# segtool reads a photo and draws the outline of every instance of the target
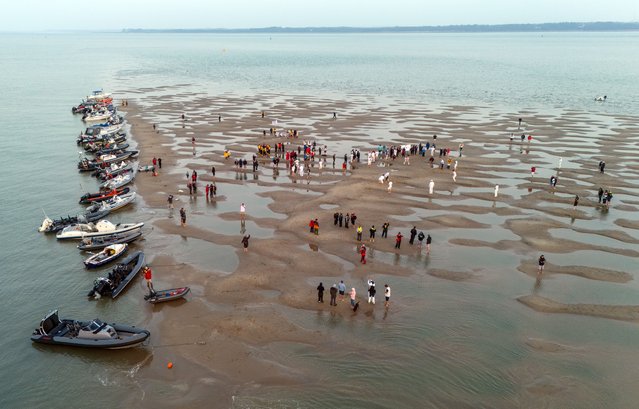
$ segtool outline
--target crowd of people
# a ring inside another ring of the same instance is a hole
[[[350,307],[353,311],[357,311],[359,307],[359,300],[356,288],[353,286],[347,294],[347,286],[342,279],[339,283],[335,283],[329,288],[330,302],[330,306],[338,306],[337,301],[341,302],[345,301],[347,296],[350,303]],[[377,292],[376,288],[376,284],[374,280],[368,278],[366,290],[368,304],[375,305]],[[387,309],[390,306],[391,288],[388,284],[384,284],[384,305]],[[316,288],[317,292],[317,303],[324,303],[324,296],[325,288],[322,281]]]

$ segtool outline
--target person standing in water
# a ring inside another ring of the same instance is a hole
[[[242,245],[243,243],[244,252],[247,252],[248,250],[249,244],[250,234],[248,235],[244,235],[244,236],[241,241]]]
[[[539,257],[538,262],[538,273],[539,275],[543,273],[544,268],[546,261],[545,257],[543,254]]]
[[[245,220],[246,214],[246,207],[244,203],[241,203],[240,208],[240,220],[243,221]]]
[[[333,284],[329,291],[330,295],[330,304],[331,306],[335,306],[337,305],[336,300],[337,292],[338,294],[337,284]]]
[[[180,209],[181,225],[183,227],[184,227],[186,223],[186,213],[183,207]]]
[[[323,303],[323,294],[325,289],[322,283],[323,282],[320,282],[317,288],[318,294],[318,303]]]
[[[387,307],[389,307],[391,294],[391,289],[388,284],[385,284],[384,287],[384,292],[385,302],[384,306]]]

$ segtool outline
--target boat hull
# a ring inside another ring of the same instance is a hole
[[[123,349],[135,347],[145,342],[150,336],[150,332],[144,329],[140,329],[133,326],[129,326],[116,324],[110,324],[118,333],[118,335],[122,335],[126,338],[107,339],[103,340],[85,339],[67,336],[45,335],[32,335],[31,340],[36,343],[52,345],[56,345],[87,348],[94,349]],[[72,320],[62,320],[69,323]]]
[[[121,228],[113,231],[97,232],[91,232],[75,231],[66,233],[62,231],[56,234],[56,238],[59,240],[69,240],[99,237],[106,237],[111,236],[115,234],[120,234],[139,229],[144,226],[144,222],[127,225]]]
[[[156,291],[154,294],[145,296],[145,300],[153,304],[159,303],[176,300],[182,298],[190,292],[190,287],[182,287],[178,288]]]
[[[101,249],[110,245],[113,244],[130,243],[136,240],[142,236],[141,230],[136,231],[132,231],[122,235],[114,235],[110,237],[106,237],[94,238],[88,239],[90,243],[80,243],[77,248],[82,251],[88,251],[92,250]]]

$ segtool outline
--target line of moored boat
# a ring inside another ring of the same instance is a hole
[[[94,92],[78,105],[72,108],[73,114],[81,114],[83,120],[88,126],[76,140],[86,153],[80,160],[77,167],[80,172],[90,172],[97,182],[96,192],[85,193],[78,202],[89,206],[80,214],[52,219],[46,216],[39,229],[42,233],[55,233],[58,240],[80,240],[78,247],[81,251],[99,251],[91,254],[84,262],[86,268],[98,268],[112,262],[125,255],[130,243],[142,237],[143,222],[113,223],[104,218],[136,201],[136,194],[128,185],[134,181],[138,169],[133,161],[138,157],[139,151],[129,149],[126,133],[124,129],[125,121],[113,104],[111,95],[100,90]],[[114,349],[127,348],[141,344],[149,338],[151,332],[132,326],[105,323],[98,319],[86,321],[67,319],[60,319],[57,310],[46,315],[31,336],[32,342],[86,347]],[[87,295],[91,299],[109,298],[116,299],[145,266],[144,252],[136,251],[94,280],[93,286]],[[152,303],[179,298],[188,292],[188,287],[181,289],[162,290],[170,296],[150,294],[146,299]],[[145,166],[143,171],[150,170]]]

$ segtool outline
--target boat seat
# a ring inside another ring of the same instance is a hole
[[[106,327],[108,324],[105,322],[101,324],[97,329],[93,331],[93,334],[96,334]]]

